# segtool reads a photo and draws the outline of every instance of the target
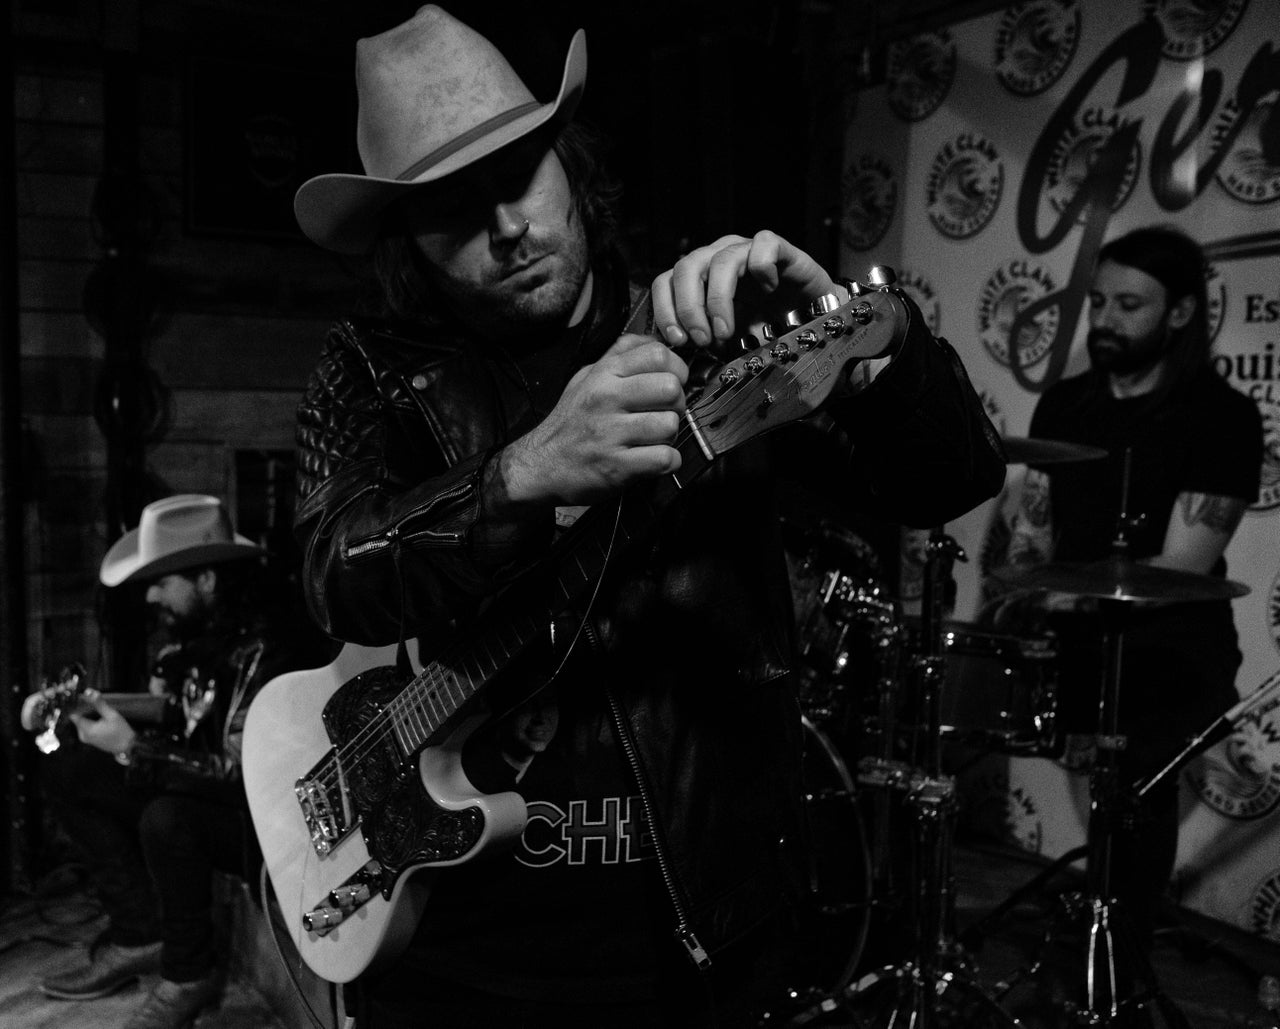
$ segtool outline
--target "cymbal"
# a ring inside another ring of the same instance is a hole
[[[1106,456],[1107,451],[1097,447],[1063,441],[1032,437],[1013,437],[1007,436],[1002,438],[1008,464],[1035,464],[1064,463],[1099,459]]]
[[[1041,589],[1083,596],[1126,601],[1194,601],[1228,599],[1245,595],[1251,591],[1248,586],[1235,581],[1149,565],[1118,557],[1111,557],[1099,561],[1078,563],[1053,563],[1036,566],[1006,566],[991,572],[992,577],[1009,586],[1028,589]]]

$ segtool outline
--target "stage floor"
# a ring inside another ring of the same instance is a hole
[[[43,897],[11,901],[0,916],[0,1025],[8,1029],[119,1029],[144,997],[137,985],[98,1001],[70,1002],[47,999],[37,988],[39,979],[74,962],[102,925],[100,912],[72,875],[47,879]],[[1159,931],[1150,957],[1160,984],[1195,1029],[1243,1026],[1255,1007],[1256,983],[1261,974],[1280,974],[1280,946],[1232,927],[1183,912],[1175,912],[1180,923]],[[958,927],[963,931],[1033,877],[1041,867],[1018,853],[1000,848],[960,845],[955,852]],[[1018,906],[969,952],[976,970],[976,982],[991,994],[999,993],[999,984],[1026,969],[1057,906],[1052,894]],[[271,1006],[287,1002],[287,997],[264,997],[243,962],[265,958],[233,958],[229,989],[220,1007],[201,1016],[198,1029],[287,1029],[308,1022],[298,1009],[283,1017]],[[1050,948],[1045,970],[1021,982],[999,1000],[1003,1010],[1020,1014],[1023,1025],[1033,1029],[1073,1025],[1066,1015],[1036,1007],[1033,997],[1050,976],[1064,974],[1055,946]],[[854,1016],[835,1011],[805,1016],[805,1026],[864,1026]],[[806,1008],[779,1008],[771,1025],[801,1024],[796,1019]],[[1071,888],[1071,880],[1061,879],[1058,885]]]

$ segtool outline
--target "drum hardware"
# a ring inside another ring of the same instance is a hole
[[[1109,558],[1088,564],[1061,564],[997,572],[995,577],[1010,585],[1051,590],[1096,598],[1101,623],[1104,658],[1099,694],[1095,761],[1089,783],[1090,807],[1085,843],[1062,857],[971,929],[983,931],[1031,889],[1047,882],[1049,876],[1080,856],[1085,856],[1085,890],[1063,897],[1064,930],[1051,925],[1043,942],[1077,931],[1083,937],[1085,958],[1083,1004],[1067,1001],[1063,1006],[1078,1025],[1114,1026],[1126,1021],[1132,1012],[1155,1006],[1172,1029],[1190,1029],[1189,1021],[1160,987],[1124,905],[1115,897],[1112,885],[1113,835],[1123,819],[1131,817],[1138,799],[1173,768],[1178,759],[1147,782],[1123,791],[1119,779],[1118,753],[1126,744],[1118,723],[1124,636],[1132,606],[1139,601],[1180,602],[1229,598],[1246,594],[1249,588],[1231,581],[1135,563],[1129,556],[1129,534],[1143,519],[1129,516],[1127,509],[1133,452],[1125,450],[1120,509]]]
[[[955,560],[967,560],[963,550],[940,526],[931,530],[924,561],[920,652],[911,662],[910,675],[922,719],[912,730],[909,762],[892,759],[893,732],[885,732],[879,756],[869,756],[859,764],[859,782],[874,787],[882,798],[894,792],[903,796],[912,824],[916,870],[913,913],[913,953],[905,960],[868,973],[855,982],[824,995],[786,1024],[799,1027],[843,1008],[860,1025],[880,1024],[926,1029],[949,1023],[971,1027],[976,1010],[985,1024],[1004,1026],[1018,1025],[977,982],[974,966],[954,936],[954,878],[952,854],[957,808],[954,778],[943,774],[941,766],[940,699],[944,668],[942,604]]]

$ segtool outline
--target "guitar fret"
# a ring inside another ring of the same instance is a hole
[[[460,708],[469,694],[467,690],[463,688],[457,669],[450,669],[445,685],[448,691],[447,702],[448,712],[451,714]]]
[[[473,674],[466,666],[470,660],[469,655],[463,654],[459,662],[460,668],[467,681],[465,686],[460,686],[461,694],[459,705],[477,691],[477,683],[482,683],[486,678],[481,674]],[[480,671],[479,666],[475,665],[476,673]]]
[[[396,714],[392,712],[391,719],[392,734],[401,748],[401,758],[407,758],[416,750],[416,746],[407,735],[407,724]]]
[[[420,706],[416,701],[411,708],[413,719],[415,723],[415,730],[418,737],[417,746],[421,746],[430,735],[429,728],[423,716]],[[420,688],[421,678],[415,681],[420,692]]]
[[[438,728],[445,721],[447,714],[440,702],[439,697],[440,684],[437,678],[428,692],[426,699],[430,706],[429,717],[432,725]]]

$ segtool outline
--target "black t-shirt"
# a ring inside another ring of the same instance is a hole
[[[513,849],[438,872],[416,937],[402,960],[439,977],[496,994],[533,1000],[601,1002],[651,999],[658,977],[657,953],[672,940],[672,903],[664,895],[644,806],[615,735],[602,686],[578,670],[508,715],[485,725],[472,736],[463,750],[463,767],[472,783],[485,793],[514,789],[526,800],[529,821]],[[413,975],[389,977],[412,991]]]
[[[1030,435],[1100,447],[1108,451],[1105,459],[1052,465],[1044,470],[1050,473],[1055,545],[1055,561],[1089,561],[1107,557],[1116,528],[1122,497],[1126,448],[1132,452],[1126,512],[1146,519],[1130,536],[1130,553],[1138,560],[1161,552],[1171,513],[1179,493],[1194,492],[1256,501],[1262,455],[1262,432],[1256,405],[1208,369],[1191,383],[1183,396],[1161,403],[1148,396],[1120,399],[1113,397],[1103,378],[1090,373],[1060,381],[1043,394],[1031,422]],[[1225,559],[1214,568],[1214,574],[1225,575]]]

